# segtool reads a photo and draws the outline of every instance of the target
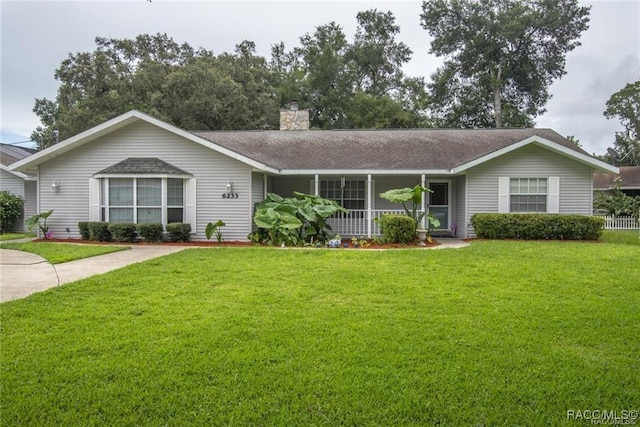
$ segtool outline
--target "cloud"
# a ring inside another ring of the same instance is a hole
[[[95,50],[94,37],[132,38],[141,33],[166,33],[177,42],[213,50],[216,54],[233,51],[235,45],[246,39],[255,41],[258,54],[269,58],[271,45],[283,41],[288,49],[297,45],[301,36],[314,31],[315,27],[334,21],[342,26],[349,39],[355,33],[357,12],[371,8],[392,11],[401,30],[399,38],[413,50],[413,60],[404,67],[408,75],[429,77],[441,63],[441,59],[429,54],[429,35],[420,25],[421,1],[253,1],[213,1],[203,2],[155,0],[151,3],[142,0],[117,2],[80,1],[76,2],[0,2],[0,21],[2,60],[0,124],[4,135],[8,132],[26,137],[40,123],[32,110],[35,98],[54,98],[58,87],[54,77],[55,70],[69,53]],[[599,1],[593,3],[590,29],[582,35],[582,45],[567,55],[567,75],[551,86],[553,98],[547,106],[548,112],[537,120],[539,126],[552,128],[565,135],[576,135],[589,152],[603,152],[612,141],[619,124],[602,116],[606,102],[613,93],[640,76],[640,1]]]

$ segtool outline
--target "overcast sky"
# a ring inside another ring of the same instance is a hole
[[[214,1],[196,2],[155,0],[151,3],[144,0],[113,2],[75,1],[64,2],[44,1],[0,1],[1,52],[1,82],[0,142],[7,143],[28,140],[31,132],[40,122],[32,111],[35,98],[55,99],[58,83],[54,78],[54,71],[69,53],[94,51],[94,37],[132,38],[141,33],[166,33],[177,42],[213,50],[215,54],[233,51],[236,44],[244,40],[254,40],[259,54],[269,59],[271,45],[283,41],[288,49],[298,45],[299,37],[314,31],[315,27],[333,21],[341,25],[349,40],[355,32],[357,11],[373,8],[392,11],[400,28],[400,39],[413,50],[412,61],[404,68],[407,75],[429,77],[441,63],[440,59],[429,54],[429,35],[420,25],[421,1],[273,1]],[[603,115],[605,104],[611,95],[629,83],[640,79],[640,0],[619,1],[601,0],[583,3],[592,5],[590,28],[581,36],[582,45],[567,55],[566,75],[551,87],[553,98],[547,106],[548,112],[537,119],[537,126],[551,128],[566,136],[574,135],[588,152],[601,154],[612,144],[615,131],[622,128],[617,120],[607,120]]]

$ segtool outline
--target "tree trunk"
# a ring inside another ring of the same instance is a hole
[[[498,64],[497,69],[491,69],[490,74],[491,74],[493,90],[494,104],[495,128],[502,128],[502,115],[501,94],[502,80],[501,82],[502,73],[502,69],[501,64]]]

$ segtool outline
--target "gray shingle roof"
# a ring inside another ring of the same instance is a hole
[[[15,145],[5,144],[0,144],[0,163],[7,166],[15,162],[23,159],[37,152],[37,150],[25,147],[20,147]]]
[[[282,169],[320,170],[327,169],[369,169],[380,170],[403,169],[452,169],[533,136],[538,136],[556,143],[582,154],[589,155],[551,129],[422,129],[400,130],[264,131],[223,131],[193,132],[193,134],[273,168]]]
[[[619,175],[603,173],[598,173],[594,174],[594,189],[606,189],[615,188],[614,179],[619,176],[622,180],[621,187],[626,189],[635,188],[640,189],[640,166],[621,166]]]
[[[97,175],[103,174],[104,175],[129,174],[129,175],[142,174],[171,175],[191,175],[191,174],[160,159],[156,158],[128,158],[103,170],[97,173]]]

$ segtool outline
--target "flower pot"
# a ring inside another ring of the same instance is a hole
[[[417,232],[419,243],[418,241],[418,246],[426,246],[425,242],[423,241],[425,240],[427,236],[428,230],[418,229],[420,230],[416,230]]]

